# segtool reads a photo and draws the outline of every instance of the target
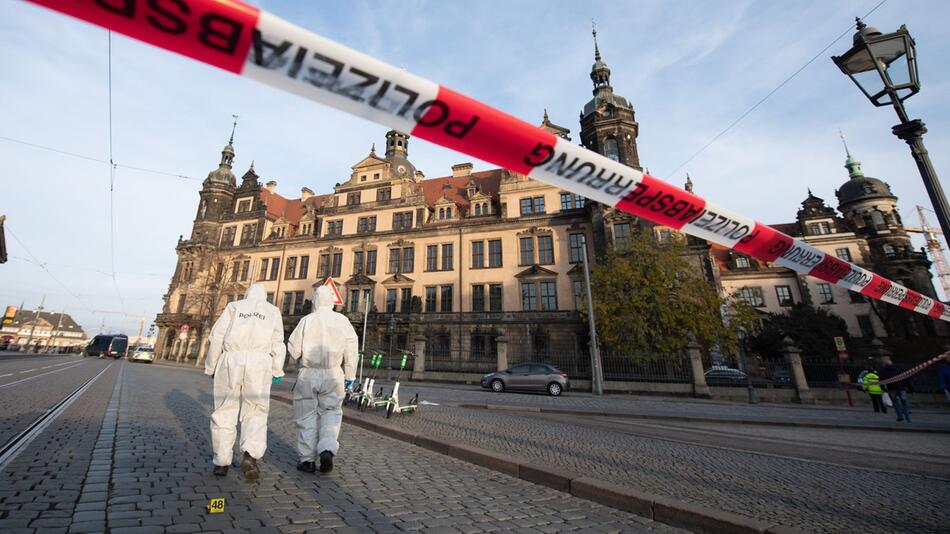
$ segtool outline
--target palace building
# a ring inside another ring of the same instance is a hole
[[[516,360],[552,361],[571,373],[587,366],[587,326],[581,315],[584,253],[590,253],[591,261],[639,228],[655,232],[661,241],[672,231],[503,168],[474,172],[472,163],[455,164],[448,175],[428,179],[410,159],[410,136],[389,130],[382,153],[374,148],[351,167],[349,179],[324,195],[303,187],[297,199],[278,193],[276,181],[263,182],[252,163],[240,180],[235,177],[233,136],[221,154],[220,165],[204,180],[191,236],[176,245],[179,261],[156,323],[159,328],[157,351],[165,357],[203,359],[210,328],[227,302],[241,297],[252,281],[264,284],[270,300],[282,310],[287,334],[310,309],[313,288],[332,278],[342,292],[343,308],[370,349],[426,347],[428,370],[477,370],[496,360],[500,343]],[[891,267],[874,269],[932,297],[927,260],[913,249],[901,229],[894,196],[882,181],[862,176],[858,162],[852,162],[852,179],[838,191],[843,218],[810,195],[793,228],[782,228],[820,247],[847,250],[850,258],[864,265]],[[867,302],[852,300],[838,288],[829,289],[779,267],[766,264],[690,237],[689,251],[699,273],[728,292],[738,291],[765,314],[806,299],[845,315],[854,334],[884,335],[886,328]],[[593,95],[580,114],[581,145],[639,170],[638,127],[633,106],[610,86],[610,70],[597,50],[595,34],[595,62],[592,68]],[[570,141],[570,131],[551,122],[546,111],[540,126]]]

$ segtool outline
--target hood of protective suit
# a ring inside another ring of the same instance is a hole
[[[327,286],[321,286],[316,289],[314,297],[314,305],[316,309],[332,309],[334,304],[335,296],[333,290]]]
[[[266,290],[262,284],[255,283],[250,285],[245,295],[245,300],[258,301],[266,301]]]

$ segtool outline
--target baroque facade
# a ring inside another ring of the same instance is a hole
[[[35,348],[42,350],[53,348],[75,347],[84,345],[88,339],[82,328],[70,315],[63,313],[23,309],[17,309],[14,316],[0,326],[0,347],[6,348],[10,346],[26,347],[28,343],[31,350]]]
[[[470,162],[452,166],[450,175],[429,179],[409,160],[409,135],[390,130],[381,154],[374,148],[351,168],[349,179],[320,196],[305,186],[297,199],[278,194],[276,181],[262,182],[252,163],[239,182],[233,172],[235,154],[233,136],[222,152],[219,165],[203,183],[191,236],[176,245],[179,261],[156,323],[159,328],[156,349],[162,357],[203,359],[211,326],[226,303],[241,297],[252,281],[264,284],[270,300],[282,310],[287,334],[310,309],[313,288],[332,278],[341,290],[345,311],[370,350],[411,349],[425,342],[429,370],[478,370],[495,361],[501,340],[514,360],[549,360],[575,372],[587,365],[587,327],[580,313],[583,282],[582,258],[586,250],[594,259],[638,230],[653,231],[661,241],[670,238],[673,231],[502,168],[475,172]],[[778,227],[823,249],[847,249],[851,259],[932,297],[927,259],[911,249],[888,185],[864,175],[849,155],[850,180],[838,192],[843,218],[810,194],[794,224]],[[807,301],[826,306],[845,317],[853,334],[881,335],[902,328],[932,328],[849,297],[839,287],[826,288],[789,271],[689,237],[690,260],[706,279],[729,293],[739,291],[763,312],[780,312],[789,303]],[[612,90],[609,68],[601,57],[595,38],[595,61],[590,72],[594,93],[579,115],[581,145],[641,170],[637,142],[639,127],[632,104]],[[540,126],[568,140],[571,131],[551,122],[546,111]]]

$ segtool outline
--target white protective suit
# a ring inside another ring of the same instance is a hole
[[[262,457],[266,448],[267,421],[272,377],[282,377],[286,351],[283,339],[283,325],[279,309],[267,302],[265,288],[259,284],[251,284],[244,299],[229,303],[213,327],[210,336],[210,343],[205,364],[205,374],[214,376],[214,408],[211,418],[212,445],[215,465],[226,466],[231,464],[239,412],[241,427],[241,449],[257,459]]]
[[[321,286],[316,290],[314,311],[302,319],[290,337],[288,344],[290,358],[300,361],[300,369],[294,391],[293,401],[295,422],[298,432],[297,448],[301,462],[314,461],[321,452],[329,451],[335,455],[339,447],[338,438],[342,421],[342,402],[344,394],[344,380],[354,380],[358,354],[358,337],[353,327],[344,315],[333,311],[333,292],[329,287]]]

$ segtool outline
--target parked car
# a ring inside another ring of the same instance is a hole
[[[733,383],[741,381],[744,382],[747,380],[747,374],[737,369],[726,367],[713,367],[705,372],[704,375],[707,382],[726,382]]]
[[[110,356],[116,359],[121,358],[126,356],[128,349],[128,336],[121,335],[96,335],[86,347],[83,352],[84,357],[92,356],[102,358]]]
[[[140,346],[130,351],[128,359],[131,362],[143,362],[151,364],[155,358],[154,350],[152,347]]]
[[[480,382],[482,387],[497,392],[502,392],[508,390],[543,391],[552,396],[558,396],[569,387],[569,379],[567,374],[550,365],[537,363],[523,363],[504,370],[485,375]]]
[[[792,383],[791,377],[789,371],[784,369],[779,369],[774,372],[772,378],[773,384],[776,386],[790,386]]]

